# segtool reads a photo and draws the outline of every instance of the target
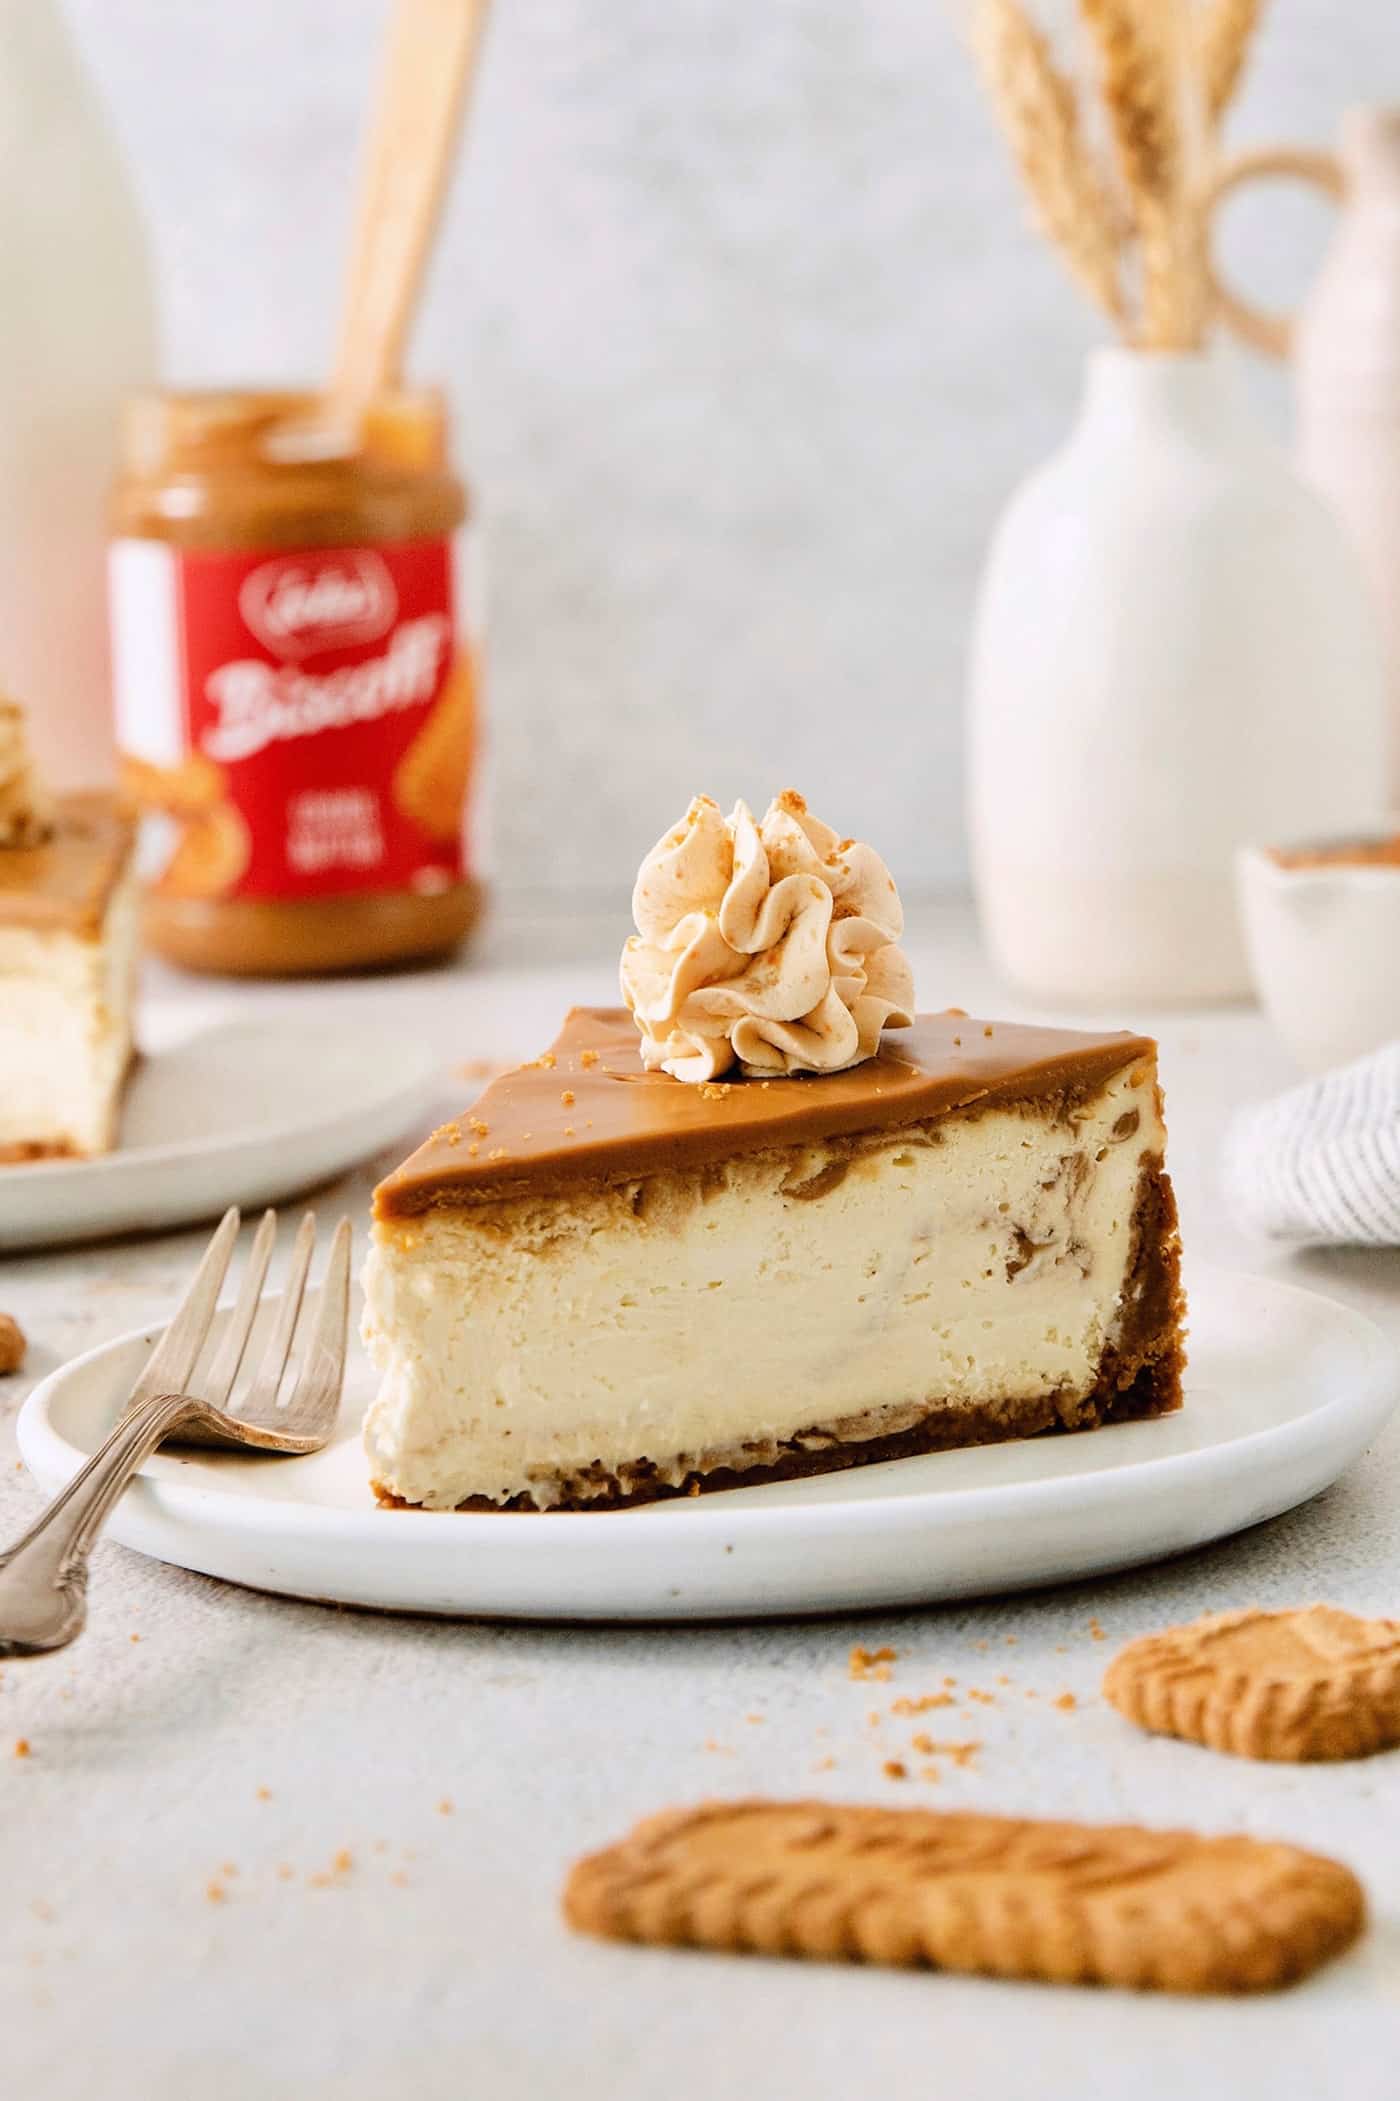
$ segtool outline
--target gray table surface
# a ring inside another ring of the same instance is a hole
[[[1236,1603],[1334,1601],[1367,1613],[1400,1611],[1400,1425],[1393,1425],[1348,1476],[1306,1508],[1226,1544],[1147,1572],[978,1605],[758,1626],[616,1629],[452,1624],[327,1609],[251,1594],[104,1547],[96,1557],[90,1630],[63,1656],[0,1670],[0,2093],[186,2101],[248,2096],[721,2096],[1292,2096],[1332,2089],[1356,2101],[1400,2093],[1400,1755],[1330,1768],[1259,1767],[1137,1734],[1099,1699],[1102,1668],[1120,1641],[1151,1627]],[[1255,2002],[1192,2002],[605,1947],[569,1937],[556,1902],[568,1861],[666,1803],[751,1791],[1145,1821],[1277,1835],[1336,1853],[1365,1878],[1375,1923],[1358,1951],[1297,1992]],[[1218,1136],[1231,1109],[1291,1077],[1256,1014],[1233,1010],[1158,1019],[1185,1233],[1194,1255],[1307,1284],[1369,1311],[1400,1339],[1400,1255],[1352,1251],[1286,1257],[1237,1234],[1214,1193]],[[247,992],[243,1011],[391,1012],[438,1034],[446,1068],[460,1059],[534,1054],[569,1001],[611,996],[610,930],[581,921],[499,929],[474,967],[401,979]],[[32,1380],[79,1350],[167,1311],[204,1235],[188,1233],[0,1262],[0,1300],[33,1338],[25,1375],[0,1384],[0,1539],[20,1530],[38,1501],[14,1454],[13,1418]],[[961,906],[919,913],[911,940],[922,1003],[1018,1014],[991,977]],[[943,1759],[938,1785],[883,1775],[917,1725],[889,1715],[893,1698],[934,1689],[946,1673],[992,1697],[934,1718],[938,1735],[982,1744],[966,1767]],[[154,1043],[228,1010],[228,992],[151,973],[143,1025]],[[898,1651],[888,1684],[853,1682],[847,1660],[854,1641]],[[326,1199],[363,1212],[373,1164]]]

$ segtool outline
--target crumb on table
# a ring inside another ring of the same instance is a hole
[[[858,1680],[888,1681],[890,1676],[889,1665],[896,1659],[896,1651],[886,1644],[872,1651],[857,1643],[850,1650],[848,1665],[850,1678]]]

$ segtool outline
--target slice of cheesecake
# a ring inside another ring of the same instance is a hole
[[[108,795],[80,794],[60,798],[45,810],[42,823],[14,824],[5,836],[22,843],[0,843],[0,1162],[103,1153],[113,1144],[121,1097],[132,1059],[132,1004],[139,921],[133,827]]]
[[[365,1338],[383,1378],[364,1428],[373,1482],[381,1500],[433,1507],[593,1508],[1168,1412],[1180,1404],[1182,1328],[1178,1241],[1153,1043],[1129,1034],[1084,1034],[972,1020],[956,1013],[921,1017],[862,1064],[830,1074],[685,1085],[643,1066],[636,1030],[625,1011],[578,1009],[544,1057],[495,1081],[472,1113],[443,1128],[378,1188],[366,1284]]]

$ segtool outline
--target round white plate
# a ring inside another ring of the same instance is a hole
[[[357,1428],[373,1377],[357,1352],[336,1442],[310,1459],[256,1459],[196,1452],[157,1454],[114,1511],[108,1530],[128,1548],[259,1589],[357,1605],[455,1615],[566,1619],[676,1619],[757,1616],[903,1604],[998,1592],[1128,1568],[1207,1543],[1290,1509],[1332,1483],[1377,1433],[1400,1396],[1400,1368],[1387,1338],[1366,1318],[1324,1297],[1261,1279],[1204,1269],[1191,1277],[1191,1361],[1186,1408],[1174,1417],[1075,1435],[929,1455],[803,1480],[600,1514],[430,1513],[378,1509],[369,1491]],[[54,1491],[106,1434],[155,1337],[148,1332],[116,1340],[56,1371],[30,1395],[18,1421],[20,1451],[41,1484]]]
[[[218,1026],[141,1060],[127,1095],[118,1150],[101,1158],[0,1166],[0,1251],[68,1243],[139,1230],[158,1230],[208,1219],[232,1204],[248,1207],[273,1203],[329,1180],[399,1138],[424,1116],[441,1075],[428,1046],[359,1023],[338,1029],[267,1020]]]

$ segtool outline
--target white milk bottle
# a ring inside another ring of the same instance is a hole
[[[0,593],[0,687],[27,705],[36,757],[51,783],[59,788],[101,784],[111,776],[113,745],[106,649],[104,504],[116,453],[119,402],[131,387],[151,382],[157,364],[154,304],[142,226],[122,158],[55,0],[0,0]]]

